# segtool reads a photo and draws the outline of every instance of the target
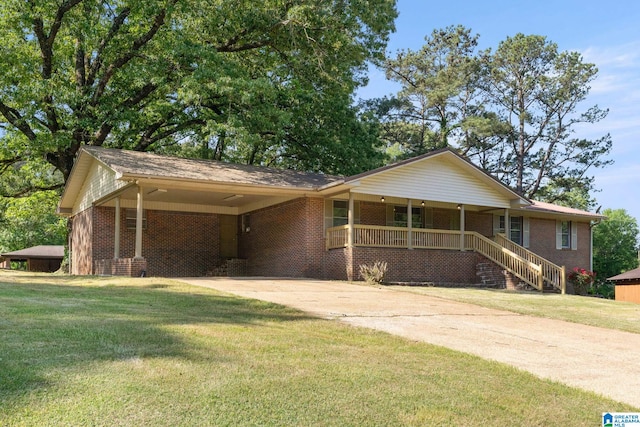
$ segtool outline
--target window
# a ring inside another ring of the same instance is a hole
[[[333,226],[339,226],[348,224],[348,201],[333,200],[333,209],[332,213],[333,221]]]
[[[509,236],[511,241],[519,245],[523,245],[523,224],[522,217],[510,217],[510,231]]]
[[[393,226],[398,227],[408,227],[408,210],[407,206],[394,206],[393,211]],[[411,216],[412,227],[419,228],[423,228],[423,212],[422,208],[418,207],[412,207],[412,218]]]
[[[556,223],[556,248],[559,250],[577,250],[578,242],[577,223],[572,221],[562,220],[558,220]]]
[[[126,221],[126,229],[136,229],[137,215],[137,209],[125,209]],[[147,221],[146,210],[143,210],[142,227],[143,231],[147,229]]]
[[[349,200],[338,200],[326,199],[324,209],[324,223],[325,229],[333,227],[348,225],[348,214]],[[360,205],[359,201],[354,201],[354,219],[354,224],[358,224],[360,216]]]
[[[571,222],[569,221],[561,221],[561,248],[564,249],[570,249],[571,247]]]
[[[530,219],[524,216],[518,217],[509,217],[509,231],[505,230],[505,215],[494,215],[493,225],[494,235],[500,233],[505,235],[509,240],[526,248],[530,247]]]

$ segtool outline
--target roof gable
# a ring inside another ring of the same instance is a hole
[[[529,202],[509,188],[473,165],[449,149],[445,149],[352,177],[348,178],[344,183],[354,185],[353,192],[359,193],[402,197],[420,200],[430,200],[434,201],[506,208],[514,207],[514,201],[520,204],[528,204]]]

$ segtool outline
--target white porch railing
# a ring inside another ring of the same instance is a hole
[[[410,237],[408,228],[363,225],[359,224],[353,226],[353,247],[378,247],[459,250],[461,249],[475,251],[501,266],[526,283],[541,291],[545,281],[565,292],[565,282],[564,269],[505,239],[499,239],[498,243],[475,232],[468,231],[464,232],[464,242],[461,242],[461,232],[453,230],[419,229],[412,229]],[[327,250],[344,247],[348,245],[348,225],[329,228],[326,235],[326,244]]]

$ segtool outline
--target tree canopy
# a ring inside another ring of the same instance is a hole
[[[594,270],[600,279],[606,279],[638,267],[638,256],[639,244],[638,239],[640,232],[636,218],[631,217],[624,209],[605,209],[603,213],[607,218],[595,227],[593,233],[593,256]]]
[[[336,172],[352,162],[334,160],[344,154],[339,150],[365,152],[364,158],[376,159],[372,127],[359,122],[360,116],[351,101],[354,89],[364,81],[367,61],[382,55],[396,15],[394,0],[293,1],[202,0],[7,0],[0,4],[0,132],[0,171],[8,177],[2,187],[3,195],[22,195],[34,190],[60,187],[69,175],[77,152],[82,144],[164,152],[181,152],[180,142],[192,147],[191,155],[260,164],[281,164],[288,167]],[[328,151],[328,164],[318,164],[318,153]]]
[[[485,170],[527,197],[585,208],[591,203],[590,193],[593,189],[593,177],[588,174],[593,168],[606,166],[612,162],[606,158],[613,142],[608,134],[595,139],[587,139],[576,136],[578,126],[595,123],[606,117],[607,111],[595,106],[583,108],[592,82],[598,74],[594,64],[586,63],[577,52],[559,52],[557,45],[542,36],[518,34],[501,42],[495,51],[476,52],[478,37],[465,28],[458,26],[434,31],[420,51],[403,50],[383,65],[389,77],[403,86],[396,96],[370,102],[368,106],[379,114],[388,145],[395,143],[408,155],[445,146],[455,147]]]

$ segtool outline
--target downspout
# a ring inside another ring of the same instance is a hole
[[[594,221],[590,221],[590,250],[589,255],[590,253],[590,261],[589,270],[593,272],[593,228],[599,224],[600,224],[602,220],[600,219],[599,219]]]

